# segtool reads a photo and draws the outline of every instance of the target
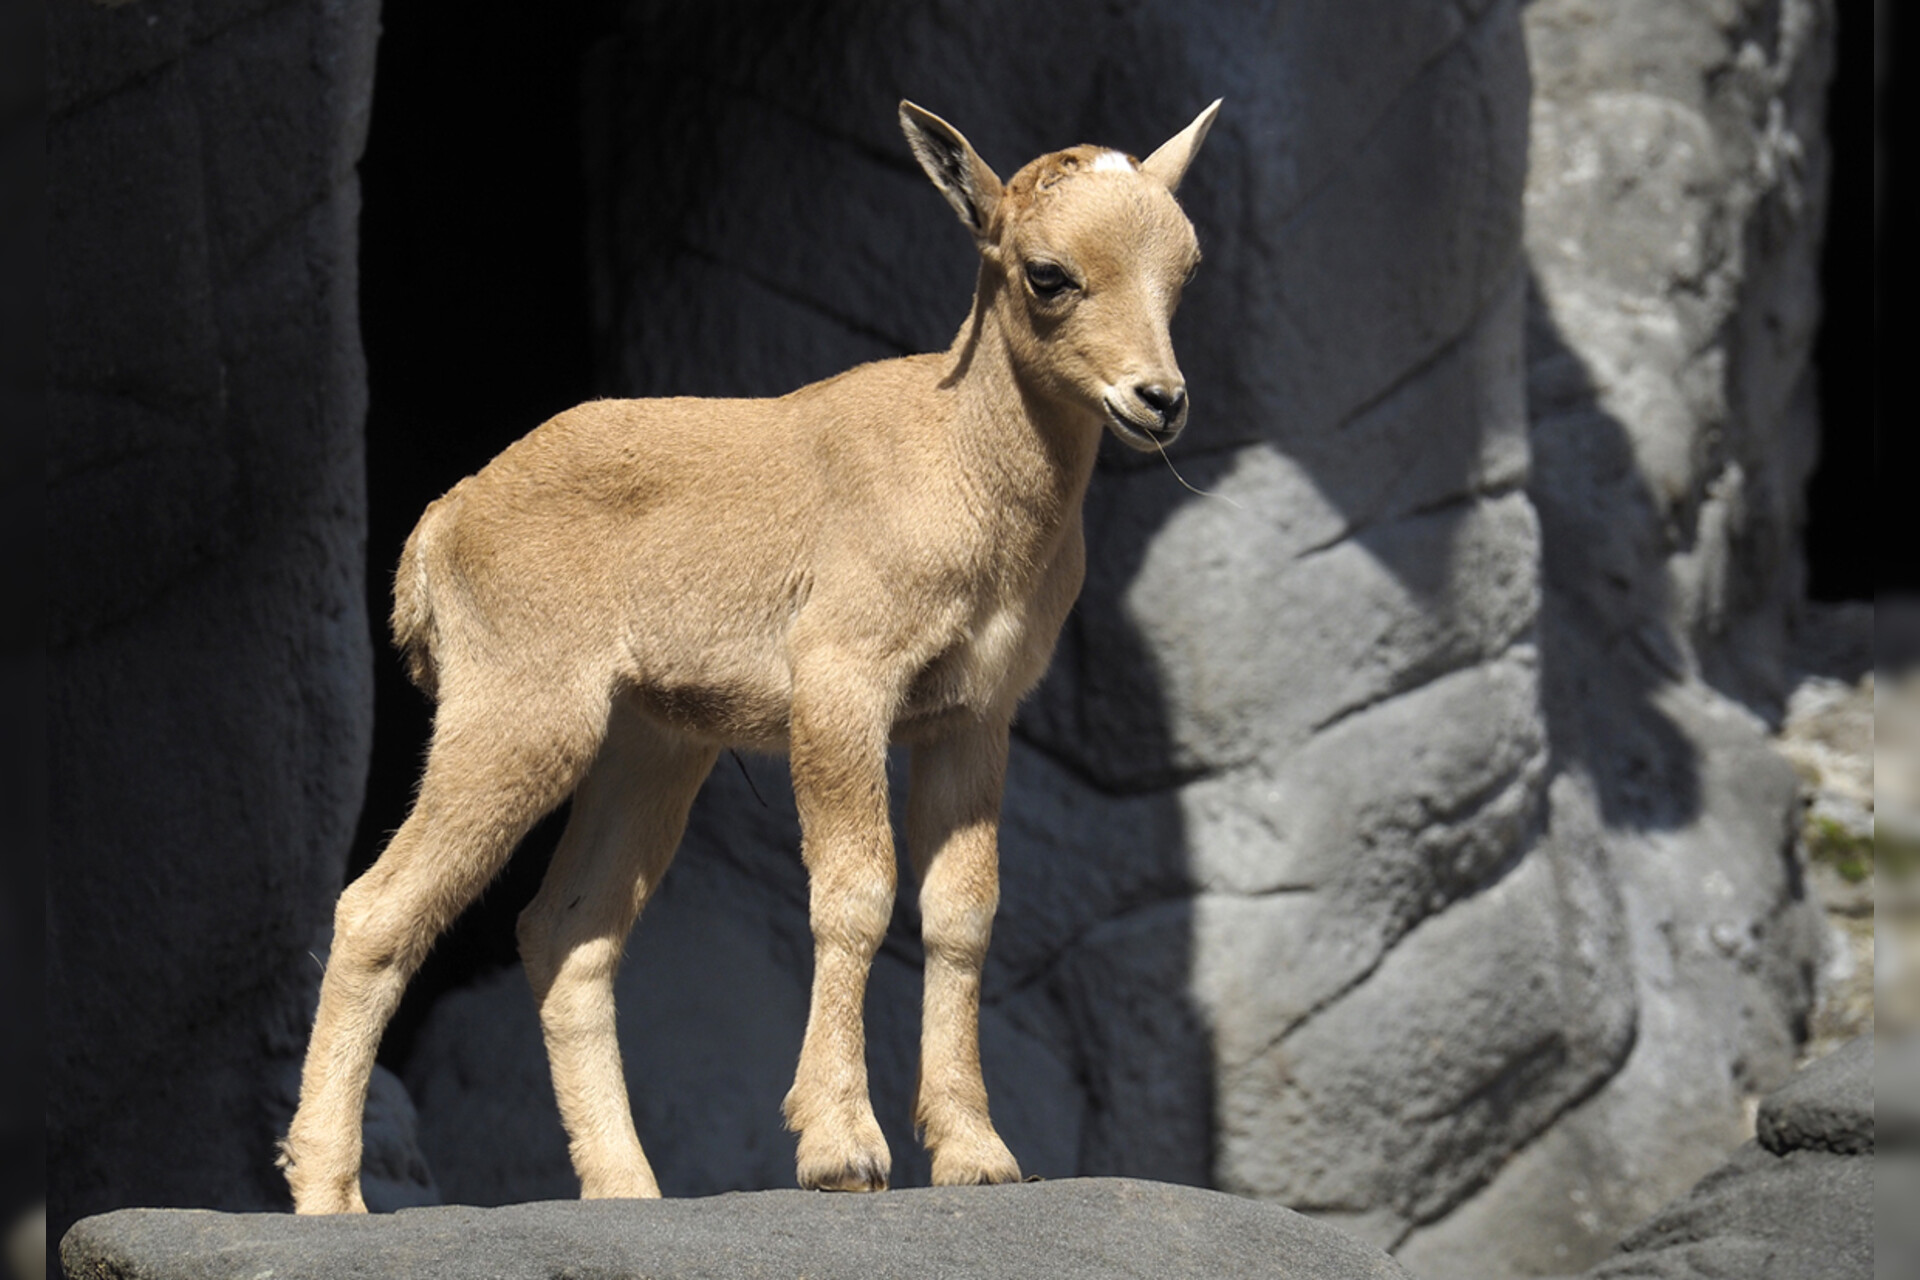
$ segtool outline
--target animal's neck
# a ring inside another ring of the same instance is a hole
[[[954,393],[951,428],[962,465],[982,494],[1007,511],[1020,513],[1036,525],[1034,532],[1049,540],[1069,522],[1078,522],[1081,504],[1097,452],[1101,427],[1094,416],[1047,395],[1020,367],[996,302],[994,278],[983,266],[971,313],[947,354],[943,385]]]

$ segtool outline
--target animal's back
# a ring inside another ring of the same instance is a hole
[[[841,478],[851,470],[872,474],[872,457],[850,467],[848,454],[881,454],[909,474],[924,461],[912,439],[910,399],[928,372],[925,358],[868,365],[779,398],[761,400],[653,399],[589,401],[544,423],[428,507],[408,541],[396,576],[393,633],[417,685],[434,694],[452,646],[470,661],[513,664],[637,689],[678,720],[720,717],[714,735],[748,742],[783,735],[790,690],[784,636],[821,570],[854,539],[884,545],[886,494],[872,494],[868,519],[850,518],[858,504]],[[822,510],[838,511],[833,528],[815,524]],[[731,711],[719,709],[718,689],[730,689]]]

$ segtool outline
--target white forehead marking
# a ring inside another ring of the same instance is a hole
[[[1112,150],[1104,150],[1097,155],[1091,164],[1091,171],[1096,172],[1108,171],[1113,172],[1132,172],[1133,166],[1124,154]]]

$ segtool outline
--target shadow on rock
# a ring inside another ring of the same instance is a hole
[[[1526,349],[1534,457],[1528,492],[1541,524],[1543,595],[1541,630],[1543,687],[1554,754],[1592,777],[1606,823],[1613,827],[1668,828],[1686,825],[1700,810],[1700,785],[1696,747],[1654,700],[1657,689],[1685,679],[1685,659],[1668,630],[1669,605],[1663,589],[1666,551],[1659,515],[1636,458],[1629,432],[1605,409],[1580,357],[1565,341],[1534,280],[1528,279]]]

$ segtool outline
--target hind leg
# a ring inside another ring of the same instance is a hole
[[[629,710],[616,709],[602,750],[575,797],[573,813],[539,893],[520,918],[518,932],[522,958],[539,1009],[557,1099],[584,1198],[654,1198],[660,1193],[633,1124],[617,1037],[614,982],[628,932],[673,857],[691,805],[718,752],[689,741]]]
[[[359,1185],[363,1113],[369,1080],[381,1038],[409,979],[436,938],[496,875],[528,828],[571,791],[596,749],[605,724],[605,703],[578,697],[569,705],[530,692],[481,707],[449,699],[440,709],[425,775],[412,812],[373,866],[343,892],[336,908],[334,939],[303,1071],[300,1103],[280,1154],[298,1213],[365,1212]]]

